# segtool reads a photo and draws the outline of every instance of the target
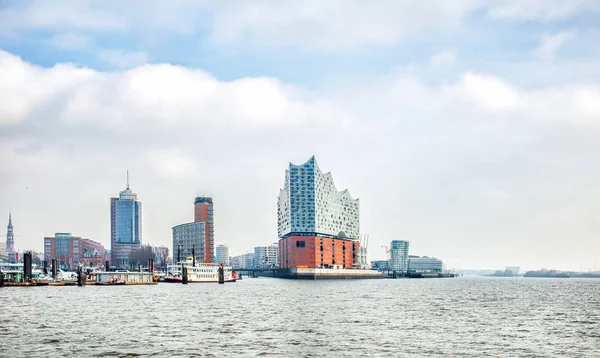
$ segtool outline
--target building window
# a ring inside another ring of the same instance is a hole
[[[305,246],[305,241],[297,241],[296,243],[296,247],[300,248],[304,248]]]

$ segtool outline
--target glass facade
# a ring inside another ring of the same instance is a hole
[[[129,187],[129,181],[125,190],[121,191],[118,198],[111,198],[111,261],[112,265],[118,268],[131,268],[131,262],[129,261],[130,253],[134,250],[139,248],[142,242],[142,210],[141,202],[137,200],[137,194],[133,193]]]
[[[194,246],[195,244],[195,255],[197,263],[205,262],[205,222],[193,222],[191,223],[182,224],[172,228],[173,234],[173,257],[175,261],[185,261],[187,257],[191,257],[193,252]]]
[[[412,272],[445,272],[445,265],[443,261],[433,257],[428,257],[426,256],[420,257],[410,257],[408,261],[408,270]]]
[[[130,200],[119,200],[115,202],[116,210],[116,243],[138,244],[141,243],[141,202]]]
[[[391,242],[390,253],[390,259],[389,266],[391,270],[398,271],[408,271],[408,262],[409,242],[400,240],[394,240]]]
[[[70,233],[55,233],[55,255],[61,265],[69,264],[70,253],[71,235]]]
[[[225,265],[229,265],[229,250],[227,245],[217,245],[216,248],[216,262],[217,264],[222,263]]]
[[[314,157],[301,165],[295,165],[291,164],[286,172],[284,186],[280,191],[278,199],[278,233],[281,238],[293,235],[323,235],[331,237],[339,237],[353,239],[358,239],[360,231],[359,220],[359,200],[351,197],[350,193],[346,190],[339,192],[336,188],[331,173],[323,173],[318,166]]]

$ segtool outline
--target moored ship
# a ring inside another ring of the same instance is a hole
[[[169,282],[182,283],[183,277],[182,269],[187,268],[187,283],[219,283],[219,265],[210,263],[198,263],[194,264],[191,258],[189,258],[185,261],[174,265],[167,265],[167,271],[164,277],[164,282]],[[237,278],[236,274],[231,267],[223,266],[223,282],[235,282]]]

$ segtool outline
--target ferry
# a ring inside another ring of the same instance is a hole
[[[164,277],[164,282],[171,282],[182,283],[182,267],[186,267],[187,271],[188,283],[219,283],[219,277],[218,272],[220,265],[209,263],[197,263],[194,267],[192,258],[190,256],[187,260],[174,265],[167,265],[167,271]],[[232,268],[227,266],[223,266],[224,272],[224,282],[235,282],[237,278],[236,273],[232,271]]]

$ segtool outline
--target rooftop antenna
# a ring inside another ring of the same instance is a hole
[[[127,185],[126,189],[129,189],[129,172],[127,169]]]

